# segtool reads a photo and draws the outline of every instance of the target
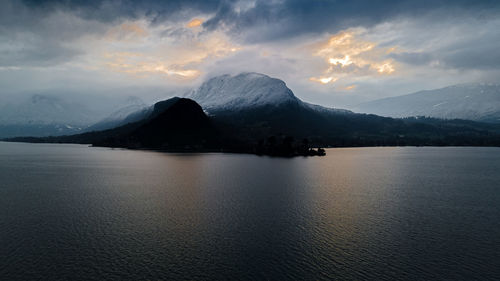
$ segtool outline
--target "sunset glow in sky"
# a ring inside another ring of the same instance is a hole
[[[311,1],[100,1],[23,1],[5,0],[0,5],[0,82],[2,89],[0,97],[51,90],[83,95],[88,91],[110,95],[120,94],[121,89],[133,87],[140,89],[137,95],[147,98],[153,88],[162,92],[165,97],[175,95],[199,84],[209,77],[221,74],[254,71],[282,79],[301,99],[329,106],[343,106],[363,101],[466,82],[496,82],[500,73],[500,29],[499,4],[495,1],[426,1],[422,4],[412,1]]]

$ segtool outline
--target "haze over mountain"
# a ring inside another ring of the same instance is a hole
[[[21,100],[6,102],[0,105],[0,138],[6,137],[25,136],[52,136],[71,134],[87,131],[89,127],[97,122],[99,122],[95,128],[111,128],[118,124],[117,121],[146,106],[142,100],[136,97],[115,98],[110,102],[108,99],[95,97],[86,101],[75,101],[67,96],[44,94],[36,94]],[[119,110],[109,115],[109,108],[118,108]],[[96,106],[97,103],[106,103],[108,105]]]
[[[82,125],[94,121],[91,116],[89,109],[77,103],[68,102],[59,97],[44,95],[33,95],[32,97],[18,104],[4,104],[0,113],[0,122],[3,124],[27,124],[31,123],[44,124],[51,124],[57,122],[65,121],[69,124]]]
[[[28,99],[19,103],[13,103],[5,104],[0,107],[0,137],[27,136],[41,136],[56,135],[76,133],[89,124],[96,121],[95,114],[87,107],[81,104],[67,101],[57,96],[43,95],[34,95]]]
[[[396,117],[422,116],[446,119],[463,119],[479,121],[500,123],[500,84],[475,84],[464,84],[451,86],[439,89],[422,91],[406,95],[382,99],[360,104],[352,109],[357,112],[370,113],[383,116]]]
[[[137,97],[130,97],[126,99],[124,106],[113,112],[110,115],[96,123],[84,129],[85,132],[104,130],[109,129],[123,125],[129,123],[138,121],[145,118],[152,112],[153,108],[145,103],[143,100]]]

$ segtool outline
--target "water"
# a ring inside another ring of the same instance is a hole
[[[310,280],[332,279],[347,280],[423,280],[500,279],[500,148],[373,148],[329,149],[326,157],[285,159],[231,154],[171,154],[142,151],[115,150],[74,145],[0,143],[0,279],[131,280],[179,280],[236,279],[279,280],[291,279]]]

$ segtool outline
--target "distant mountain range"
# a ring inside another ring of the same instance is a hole
[[[98,122],[84,129],[83,131],[87,132],[104,130],[114,128],[123,125],[141,120],[145,118],[150,114],[154,107],[149,106],[140,99],[136,97],[129,97],[126,101],[125,105]]]
[[[22,102],[14,104],[4,104],[0,109],[0,137],[25,136],[44,136],[55,135],[72,134],[80,132],[87,124],[97,121],[91,117],[92,115],[91,110],[80,104],[67,102],[63,99],[59,97],[44,95],[35,95]]]
[[[500,123],[500,85],[496,84],[462,84],[434,90],[422,91],[407,95],[381,99],[361,104],[352,109],[357,112],[370,113],[379,115],[399,118],[413,116],[422,116],[445,119],[464,119],[485,122],[489,122]]]
[[[396,119],[367,114],[357,114],[346,110],[332,109],[306,103],[297,98],[283,81],[262,74],[252,73],[243,73],[235,76],[224,75],[210,79],[197,89],[187,93],[185,98],[174,98],[157,103],[151,108],[141,109],[122,120],[121,126],[111,129],[68,136],[40,138],[20,138],[10,139],[17,141],[86,143],[101,146],[191,151],[224,151],[247,152],[288,156],[300,154],[308,154],[311,146],[368,146],[393,145],[500,145],[500,125],[460,120],[445,121],[431,118],[414,118]],[[132,122],[123,123],[127,119]]]
[[[89,131],[106,129],[118,126],[127,118],[133,118],[128,116],[146,107],[143,101],[136,97],[129,97],[123,100],[116,101],[116,104],[120,106],[120,110],[113,113],[104,119],[105,114],[88,105],[77,102],[68,102],[66,98],[59,96],[43,94],[36,94],[26,99],[16,103],[13,102],[0,104],[0,138],[4,138],[20,136],[55,136],[73,134]],[[142,118],[139,118],[132,121],[136,121]]]

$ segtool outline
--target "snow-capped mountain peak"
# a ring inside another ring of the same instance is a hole
[[[284,103],[297,102],[298,100],[282,80],[276,79],[263,74],[248,72],[233,76],[229,75],[223,75],[212,78],[205,82],[198,88],[187,93],[185,97],[192,99],[199,103],[205,110],[210,111],[225,109],[237,110],[241,109],[272,105],[276,106]]]

